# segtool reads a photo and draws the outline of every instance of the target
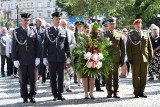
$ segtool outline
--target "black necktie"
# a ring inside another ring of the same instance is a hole
[[[57,27],[56,29],[56,33],[58,37],[58,32],[59,32]]]

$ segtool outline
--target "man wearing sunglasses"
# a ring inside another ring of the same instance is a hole
[[[38,66],[40,62],[40,54],[39,49],[40,51],[39,43],[37,35],[37,31],[33,28],[29,26],[30,22],[30,18],[31,14],[29,13],[22,13],[21,16],[21,27],[18,28],[14,30],[13,34],[12,49],[12,57],[14,64],[15,67],[18,68],[19,77],[20,85],[20,92],[21,96],[23,99],[23,103],[27,103],[29,98],[31,103],[35,103],[36,102],[34,98],[36,94],[35,77],[35,66]],[[27,85],[28,81],[30,86],[30,90],[28,93]]]

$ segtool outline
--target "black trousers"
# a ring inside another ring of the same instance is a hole
[[[100,78],[96,77],[95,82],[96,90],[100,90],[101,89],[100,84]]]
[[[19,75],[20,89],[20,93],[22,98],[24,99],[31,98],[35,97],[36,93],[36,87],[35,72],[35,66],[34,64],[32,65],[21,65],[19,69],[18,68]],[[29,80],[30,90],[28,93],[27,84]]]
[[[127,68],[127,73],[131,72],[130,71],[130,63],[128,62],[126,62]]]
[[[60,97],[63,95],[61,95],[63,91],[64,87],[63,80],[64,82],[64,62],[49,62],[49,67],[50,81],[52,93],[54,97]]]
[[[10,74],[15,74],[16,76],[17,72],[17,69],[14,65],[13,63],[11,53],[10,56],[8,59],[8,63]]]
[[[39,75],[43,76],[42,77],[42,81],[45,82],[46,80],[46,67],[43,63],[43,59],[41,57],[40,64],[38,66],[39,71]]]
[[[77,82],[77,75],[78,74],[74,73],[74,82]]]
[[[9,69],[9,60],[6,55],[1,55],[1,74],[4,75],[5,75],[4,70],[5,60],[7,63],[7,76],[10,76],[11,75]]]
[[[43,67],[42,80],[44,82],[46,82],[46,66],[44,64],[42,65]]]

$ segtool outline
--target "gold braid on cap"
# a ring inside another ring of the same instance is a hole
[[[76,25],[81,23],[80,22],[80,21],[78,17],[76,19]]]

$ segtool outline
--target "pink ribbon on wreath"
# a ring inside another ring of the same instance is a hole
[[[88,60],[84,67],[86,67],[89,62],[91,62],[92,57],[93,59],[94,54],[92,54]],[[98,59],[97,61],[92,63],[92,68],[95,68],[95,65],[97,65],[99,61]]]

